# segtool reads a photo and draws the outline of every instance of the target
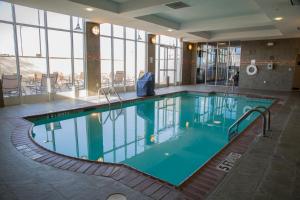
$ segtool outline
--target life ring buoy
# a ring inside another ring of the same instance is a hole
[[[251,64],[252,65],[248,65],[246,69],[247,74],[251,76],[257,74],[258,69],[257,68],[255,65]]]

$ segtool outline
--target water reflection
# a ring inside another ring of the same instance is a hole
[[[187,173],[190,173],[205,162],[228,142],[227,129],[237,118],[243,114],[245,106],[247,108],[259,105],[265,106],[270,105],[269,101],[258,101],[251,99],[236,97],[210,96],[188,95],[187,94],[178,96],[159,99],[155,101],[149,100],[126,106],[122,109],[89,113],[82,113],[75,117],[54,118],[50,121],[46,123],[37,122],[37,125],[33,129],[34,140],[48,149],[70,156],[102,162],[126,163],[148,173],[158,173],[157,168],[168,170],[169,164],[164,161],[168,158],[172,164],[180,162],[184,160],[185,164],[193,166]],[[184,177],[179,177],[176,183],[181,181]],[[251,120],[245,122],[244,127],[250,123]],[[185,171],[185,167],[176,170]],[[165,177],[166,181],[171,178]]]

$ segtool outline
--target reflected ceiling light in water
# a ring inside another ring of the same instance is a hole
[[[185,125],[187,129],[189,126],[189,122],[187,121]]]
[[[153,135],[150,136],[150,140],[153,144],[155,141],[155,136]]]
[[[103,157],[100,157],[96,160],[99,162],[103,162],[104,161]]]
[[[50,126],[51,131],[55,130],[54,129],[54,123],[52,122],[51,121]]]
[[[167,156],[171,155],[167,152],[163,155]]]
[[[91,116],[94,117],[98,116],[98,113],[92,113]]]
[[[218,121],[216,120],[212,122],[215,124],[221,124],[221,121]]]

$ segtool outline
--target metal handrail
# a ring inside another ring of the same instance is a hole
[[[106,93],[105,88],[99,88],[98,91],[98,97],[100,97],[101,92],[105,97],[109,105],[109,112],[108,116],[105,121],[104,124],[105,124],[108,118],[108,117],[113,121],[114,121],[122,114],[123,110],[122,100],[121,98],[113,86],[109,87],[107,87],[108,89]],[[121,107],[120,112],[118,112],[116,117],[112,117],[111,110],[111,102],[109,98],[111,96],[111,93],[113,93],[117,96],[119,101],[121,105]],[[108,96],[109,94],[109,97]]]
[[[110,108],[110,103],[111,103],[104,89],[105,88],[99,88],[98,91],[98,96],[100,99],[100,93],[102,93],[105,97],[109,105]]]
[[[100,87],[98,90],[98,97],[100,97],[100,93],[102,93],[105,97],[107,101],[109,104],[110,106],[111,102],[109,98],[108,99],[108,94],[110,97],[112,91],[118,98],[118,99],[122,105],[122,100],[119,94],[118,94],[113,86],[109,87],[108,86],[108,90],[106,94],[105,89]]]
[[[268,112],[268,129],[266,130],[271,130],[270,125],[271,127],[271,112],[269,108],[262,106],[258,106],[254,108],[257,109],[264,109],[265,112]]]
[[[110,95],[110,91],[114,91],[113,92],[118,98],[118,99],[122,105],[122,99],[121,98],[113,86],[109,88],[109,93]]]
[[[259,112],[263,117],[263,135],[265,138],[266,134],[265,135],[266,131],[266,117],[264,112],[259,109],[262,108],[266,110],[268,110],[268,109],[262,106],[257,106],[259,107],[253,108],[242,115],[235,123],[230,126],[227,132],[228,135],[230,135],[231,131],[234,127],[238,127],[235,129],[239,130],[238,129],[240,122],[247,118],[248,116],[254,112]],[[270,123],[270,117],[268,117],[268,129],[269,131]]]

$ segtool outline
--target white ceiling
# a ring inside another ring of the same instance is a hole
[[[266,39],[296,37],[300,37],[300,31],[296,28],[300,26],[300,6],[292,6],[289,0],[180,0],[189,5],[189,7],[174,10],[166,6],[166,4],[178,1],[179,0],[50,0],[12,0],[14,3],[51,11],[80,16],[96,22],[107,22],[142,29],[157,34],[163,34],[182,38],[186,41],[196,42],[201,41],[240,40]],[[94,7],[94,12],[86,12],[85,7]],[[282,21],[275,21],[274,18],[279,16],[284,18]],[[168,33],[167,29],[174,29]]]

